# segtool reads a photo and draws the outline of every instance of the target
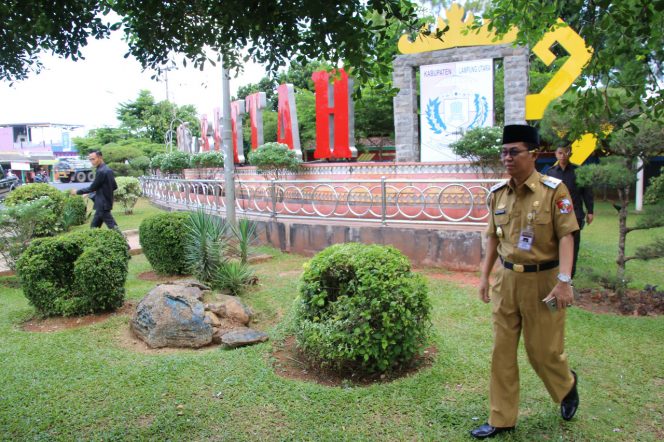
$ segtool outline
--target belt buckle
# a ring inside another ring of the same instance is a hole
[[[525,269],[524,266],[525,265],[517,264],[513,264],[513,271],[520,273],[523,273]]]

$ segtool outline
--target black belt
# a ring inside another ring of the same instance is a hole
[[[559,265],[559,261],[553,261],[537,264],[526,264],[524,265],[511,263],[503,260],[502,256],[500,259],[506,269],[513,270],[514,272],[523,273],[535,272],[547,270],[555,268]]]

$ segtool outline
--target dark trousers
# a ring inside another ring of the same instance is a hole
[[[96,210],[91,223],[91,228],[100,228],[104,222],[109,229],[117,229],[117,224],[114,219],[112,215],[110,210]]]
[[[578,230],[573,233],[574,245],[574,253],[573,264],[572,273],[572,277],[573,279],[575,275],[578,256],[580,246],[581,230]]]

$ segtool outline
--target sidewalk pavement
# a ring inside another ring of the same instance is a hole
[[[139,238],[138,229],[129,230],[122,231],[130,247],[130,255],[136,255],[142,253],[142,249],[139,242]],[[0,276],[7,276],[15,274],[10,270],[2,258],[0,258]]]

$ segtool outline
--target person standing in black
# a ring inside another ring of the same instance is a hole
[[[76,190],[72,189],[70,194],[89,194],[94,193],[94,197],[90,196],[93,200],[94,204],[95,213],[91,223],[91,228],[100,228],[105,222],[109,229],[117,229],[117,224],[112,215],[111,211],[113,207],[113,192],[118,188],[115,180],[113,171],[104,163],[102,152],[97,150],[90,153],[88,158],[96,170],[95,178],[89,187]]]
[[[570,193],[579,228],[573,235],[574,239],[574,255],[572,272],[571,276],[574,278],[580,244],[580,233],[586,222],[589,226],[592,223],[594,215],[594,204],[592,188],[588,187],[582,187],[577,185],[575,171],[577,167],[569,162],[571,153],[571,149],[566,147],[560,147],[555,151],[555,155],[558,162],[547,171],[547,175],[557,178],[563,181]],[[584,212],[584,204],[587,213]]]

